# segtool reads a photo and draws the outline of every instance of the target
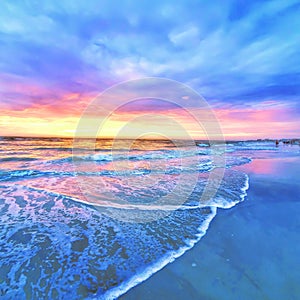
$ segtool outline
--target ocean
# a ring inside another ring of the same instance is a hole
[[[220,209],[231,209],[243,201],[247,201],[247,191],[251,186],[248,174],[238,166],[251,165],[254,159],[300,156],[299,145],[277,145],[272,141],[230,142],[224,147],[217,144],[211,147],[204,141],[188,145],[183,141],[174,142],[161,140],[97,140],[93,148],[85,149],[71,139],[53,138],[0,138],[0,295],[1,299],[115,299],[146,279],[195,246],[207,232],[211,221],[216,218]]]

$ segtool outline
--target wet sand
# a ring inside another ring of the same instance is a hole
[[[300,176],[300,157],[287,157],[286,158],[256,159],[250,164],[238,167],[250,176],[250,186],[247,199],[229,210],[219,209],[217,215],[210,225],[207,233],[195,247],[144,282],[127,292],[120,299],[212,299],[250,299],[295,300],[300,298],[300,288],[299,284],[300,272]]]

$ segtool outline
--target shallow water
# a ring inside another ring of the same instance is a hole
[[[279,153],[289,156],[298,155],[299,147],[283,147],[277,148],[270,144],[236,143],[228,146],[226,151],[216,154],[225,158],[224,175],[219,183],[217,179],[209,177],[216,170],[222,169],[209,147],[183,144],[179,148],[167,141],[137,141],[127,150],[122,140],[111,153],[112,140],[99,140],[92,152],[73,149],[72,139],[1,139],[0,144],[0,233],[1,239],[0,266],[0,290],[2,299],[48,299],[114,298],[144,280],[193,246],[205,233],[218,208],[229,208],[244,200],[248,186],[248,176],[240,170],[232,170],[235,166],[248,164],[253,157],[275,156]],[[209,181],[211,190],[216,190],[209,199],[202,199],[203,192]]]
[[[207,233],[200,242],[182,256],[146,281],[128,292],[120,298],[125,300],[138,299],[164,299],[168,298],[176,300],[189,299],[209,299],[213,300],[224,299],[236,300],[241,299],[267,299],[278,300],[285,299],[294,300],[299,299],[300,291],[299,283],[300,273],[299,265],[300,241],[299,231],[300,225],[300,183],[298,179],[300,168],[300,155],[294,156],[279,153],[271,158],[262,158],[254,159],[252,163],[236,167],[249,175],[250,187],[248,191],[247,200],[229,210],[218,210],[217,216],[212,222]]]

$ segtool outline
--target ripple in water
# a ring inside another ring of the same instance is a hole
[[[131,287],[144,280],[193,246],[205,233],[218,208],[229,208],[244,199],[248,185],[248,177],[243,173],[232,170],[232,166],[248,163],[249,159],[241,157],[232,157],[228,159],[224,178],[215,196],[207,202],[201,202],[201,197],[211,169],[219,167],[212,163],[208,154],[186,152],[184,158],[189,162],[184,172],[189,173],[198,172],[199,179],[192,193],[178,209],[170,211],[168,215],[154,221],[145,223],[132,223],[109,217],[109,214],[121,214],[143,217],[143,213],[158,215],[168,208],[163,206],[155,207],[155,197],[173,189],[173,178],[176,178],[176,151],[171,149],[166,152],[167,158],[161,150],[154,155],[141,151],[141,157],[132,159],[133,164],[145,163],[151,159],[153,176],[165,178],[159,184],[145,188],[142,195],[140,190],[133,188],[125,188],[122,179],[126,176],[132,176],[142,181],[143,174],[139,173],[124,174],[114,171],[109,161],[102,163],[96,162],[97,172],[88,173],[86,169],[80,176],[101,177],[120,198],[127,199],[127,206],[121,206],[114,200],[108,198],[104,203],[88,203],[78,187],[67,152],[61,157],[62,151],[50,150],[51,146],[44,141],[34,148],[45,148],[52,153],[51,160],[46,161],[36,156],[37,160],[32,161],[29,170],[16,165],[14,170],[4,166],[1,172],[0,221],[0,295],[6,299],[49,299],[116,298]],[[157,169],[156,174],[154,166],[161,164],[161,159],[167,159],[169,167],[168,172],[162,173]],[[135,203],[147,203],[147,208],[137,210]],[[197,165],[193,164],[194,156],[202,157]],[[140,169],[146,171],[148,166],[139,164]],[[33,148],[32,141],[28,147]],[[18,164],[25,163],[19,159]],[[64,148],[69,146],[61,143]],[[21,151],[26,151],[25,145]],[[6,164],[12,163],[7,159]]]

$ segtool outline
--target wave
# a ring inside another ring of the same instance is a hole
[[[31,291],[33,297],[37,297],[48,289],[51,296],[56,291],[58,299],[67,294],[72,299],[101,296],[116,293],[109,290],[114,286],[130,288],[140,274],[145,278],[158,269],[161,262],[167,263],[166,258],[171,259],[181,254],[197,240],[200,234],[204,235],[207,225],[206,221],[213,217],[211,208],[199,209],[192,213],[181,211],[175,212],[167,218],[147,225],[132,224],[116,221],[87,206],[70,200],[62,196],[35,189],[29,189],[23,186],[16,185],[12,187],[2,187],[4,195],[10,195],[0,206],[1,210],[6,209],[10,210],[10,217],[1,215],[1,222],[0,233],[7,238],[0,241],[2,250],[0,264],[7,271],[10,286],[5,282],[0,285],[4,289],[9,289],[9,297],[14,298],[24,298],[24,291]],[[34,268],[26,268],[27,265],[35,266],[37,262],[40,276],[36,276]],[[79,277],[71,287],[67,280],[75,277]],[[173,238],[168,240],[171,226],[175,230],[171,231]],[[194,219],[189,225],[191,213]],[[43,259],[42,266],[37,259]],[[28,280],[35,288],[27,284]],[[18,255],[22,248],[22,256]],[[14,195],[18,196],[14,202]]]
[[[236,142],[233,147],[235,151],[246,150],[261,151],[265,150],[278,151],[278,147],[276,147],[275,143],[267,142]]]
[[[47,150],[62,151],[71,151],[74,149],[71,147],[33,147],[35,148],[31,148],[31,150]]]
[[[156,262],[152,265],[146,268],[142,273],[134,275],[131,279],[123,283],[119,286],[113,288],[102,295],[98,295],[95,299],[106,299],[110,300],[116,299],[122,295],[135,286],[143,282],[166,266],[167,265],[184,254],[184,253],[192,248],[196,243],[200,241],[202,237],[206,234],[210,223],[217,214],[217,208],[211,208],[211,213],[198,229],[198,234],[196,234],[194,239],[189,241],[187,245],[182,247],[178,252],[170,253],[161,258]]]
[[[217,206],[210,206],[211,212],[210,216],[198,227],[199,233],[195,235],[195,238],[189,241],[187,245],[182,247],[179,251],[167,254],[151,266],[145,269],[143,273],[134,275],[131,279],[117,287],[113,288],[104,294],[98,296],[93,299],[116,299],[127,292],[128,290],[146,280],[154,274],[173,261],[177,258],[181,256],[187,251],[192,248],[195,244],[201,240],[201,239],[206,233],[209,227],[210,223],[217,214]],[[249,187],[249,177],[244,173],[246,179],[244,186],[241,187],[240,201],[244,201],[244,200],[247,195],[247,191]],[[230,206],[226,205],[222,208],[230,208],[236,204],[233,202]]]
[[[24,180],[29,178],[30,179],[40,177],[46,178],[51,177],[59,177],[70,176],[74,176],[74,172],[67,172],[47,171],[42,171],[31,169],[33,170],[5,170],[1,169],[3,170],[0,170],[0,182],[3,181],[7,181]]]
[[[205,143],[200,143],[196,145],[199,147],[210,147],[210,145]]]
[[[147,223],[127,223],[102,213],[103,211],[90,203],[82,203],[81,199],[42,189],[34,188],[18,184],[1,186],[3,200],[0,204],[0,211],[9,211],[9,214],[1,213],[0,235],[7,237],[0,242],[3,251],[1,255],[0,264],[7,272],[11,285],[4,282],[1,287],[8,288],[11,298],[24,298],[24,291],[29,290],[33,297],[37,297],[47,289],[50,295],[56,290],[58,298],[66,294],[73,299],[84,298],[107,299],[114,299],[124,293],[132,287],[146,279],[176,258],[182,255],[204,236],[219,207],[230,207],[244,199],[248,185],[248,178],[237,172],[228,170],[221,187],[221,193],[217,196],[217,200],[205,205],[200,203],[196,206],[184,206],[172,211],[166,217]],[[26,265],[35,266],[39,261],[37,257],[43,260],[43,264],[39,264],[40,276],[36,277],[34,268],[28,269],[25,273]],[[124,208],[117,208],[110,204],[110,209],[124,213]],[[77,278],[72,285],[68,284],[68,278]],[[34,289],[27,284],[29,276]],[[226,203],[218,200],[222,197],[226,197]],[[156,210],[153,205],[146,209]],[[195,192],[192,197],[199,197]],[[22,249],[22,256],[18,255]]]
[[[24,162],[35,161],[39,159],[37,158],[31,157],[13,156],[9,156],[11,157],[6,157],[0,158],[0,162]]]
[[[75,155],[73,159],[83,160],[102,161],[107,162],[123,160],[135,161],[150,160],[158,160],[173,159],[189,157],[200,155],[207,155],[211,152],[195,149],[197,150],[187,150],[183,151],[177,150],[171,150],[149,151],[139,151],[135,154],[130,154],[130,152],[123,154],[119,154],[120,150],[117,151],[117,153],[97,154],[88,154],[83,156],[79,156]]]
[[[28,297],[39,298],[46,294],[54,298],[63,298],[67,295],[72,299],[86,298],[99,299],[115,299],[137,284],[143,281],[194,246],[205,234],[211,221],[215,217],[218,208],[229,208],[244,200],[249,186],[249,177],[245,174],[231,168],[251,162],[250,158],[233,154],[227,157],[224,176],[219,185],[210,184],[211,198],[204,200],[202,196],[209,180],[212,170],[222,167],[211,158],[211,148],[189,149],[185,148],[150,151],[133,150],[127,154],[121,149],[113,156],[104,148],[97,153],[75,156],[74,161],[79,167],[77,172],[72,171],[73,162],[71,156],[66,156],[63,152],[71,149],[67,144],[62,148],[43,146],[33,149],[38,151],[51,150],[54,154],[48,160],[28,161],[23,169],[10,169],[17,164],[2,163],[10,168],[0,170],[0,238],[0,266],[8,280],[0,280],[0,290],[5,292],[8,299],[19,299]],[[178,175],[183,175],[187,182],[196,175],[198,179],[189,196],[184,200],[181,193],[174,193],[174,202],[159,202],[160,197],[172,192],[176,186]],[[115,170],[112,166],[113,159],[133,163],[133,169],[120,168]],[[82,179],[90,187],[95,182],[95,189],[82,190],[79,183]],[[148,216],[155,216],[151,222],[140,222]],[[111,194],[98,184],[99,179]],[[152,185],[148,184],[147,178],[154,180]],[[177,163],[184,160],[183,166]],[[167,167],[162,168],[164,160]],[[183,202],[176,206],[178,200]],[[128,221],[124,222],[124,215]]]

